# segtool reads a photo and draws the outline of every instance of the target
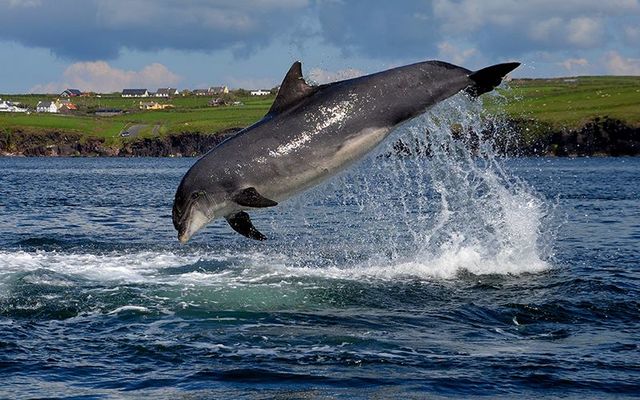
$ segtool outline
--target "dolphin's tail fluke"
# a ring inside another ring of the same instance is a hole
[[[470,74],[469,77],[474,83],[465,89],[466,92],[475,97],[492,90],[500,84],[503,77],[520,65],[518,62],[512,62],[510,63],[504,63],[491,66],[481,69]]]

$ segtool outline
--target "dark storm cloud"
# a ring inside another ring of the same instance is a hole
[[[431,53],[436,49],[437,41],[441,38],[439,25],[433,17],[431,3],[427,1],[370,1],[357,0],[353,1],[321,1],[317,3],[319,21],[321,28],[321,34],[326,42],[341,49],[348,54],[353,53],[377,58],[390,59],[419,56]]]
[[[307,6],[306,0],[229,1],[113,0],[109,1],[87,0],[62,0],[50,1],[28,0],[0,0],[0,40],[13,41],[29,47],[48,48],[57,55],[79,60],[108,59],[117,57],[120,50],[126,48],[146,51],[162,49],[195,50],[205,51],[227,49],[241,54],[266,45],[276,36],[288,30]]]
[[[0,0],[0,40],[14,41],[28,47],[47,48],[57,55],[77,60],[115,59],[123,48],[147,51],[169,49],[204,51],[229,50],[238,55],[247,55],[277,40],[305,47],[317,39],[340,50],[344,54],[391,61],[435,55],[444,44],[451,50],[450,42],[464,43],[458,48],[494,56],[511,57],[536,51],[555,52],[585,51],[613,43],[627,46],[630,55],[634,50],[630,44],[637,35],[637,20],[640,15],[640,0],[544,0],[528,1],[506,0],[413,0],[391,1],[383,0],[153,0]]]

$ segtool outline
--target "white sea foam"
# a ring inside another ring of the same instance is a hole
[[[134,253],[109,253],[105,254],[71,253],[52,251],[41,251],[29,252],[21,250],[17,251],[0,251],[0,274],[34,271],[40,269],[45,269],[58,273],[76,276],[80,278],[99,281],[111,281],[144,282],[160,269],[175,266],[180,266],[198,261],[200,257],[196,255],[192,256],[182,256],[169,252],[158,252],[146,251]]]

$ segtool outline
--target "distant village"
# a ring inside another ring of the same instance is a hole
[[[153,99],[168,99],[180,96],[209,96],[211,98],[208,104],[213,107],[232,105],[241,105],[240,101],[230,101],[227,96],[230,92],[227,86],[218,86],[205,89],[185,90],[179,91],[175,88],[158,88],[154,93],[145,88],[133,88],[123,89],[120,95],[123,98],[137,98],[144,99],[139,102],[139,110],[156,110],[173,108],[174,106],[170,104],[161,104]],[[68,114],[78,110],[78,106],[73,101],[74,98],[81,97],[101,97],[102,95],[89,92],[84,92],[78,89],[67,89],[58,95],[57,100],[39,100],[34,110],[17,103],[7,100],[0,99],[0,112],[21,113],[29,113],[33,112],[40,113]],[[251,96],[264,96],[272,94],[272,90],[262,90],[262,89],[247,91],[241,90]],[[103,110],[106,114],[120,111],[122,110]]]

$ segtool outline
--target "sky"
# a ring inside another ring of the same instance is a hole
[[[147,88],[172,87],[193,89],[224,85],[234,88],[267,89],[279,84],[292,62],[302,60],[304,76],[311,82],[322,83],[353,77],[419,61],[438,59],[474,69],[505,61],[519,61],[524,64],[513,73],[514,77],[547,77],[589,75],[640,75],[640,0],[252,0],[0,0],[0,93],[56,93],[68,88],[99,92],[113,92],[128,88]]]

